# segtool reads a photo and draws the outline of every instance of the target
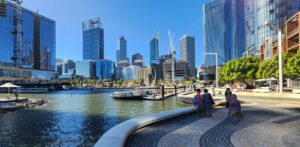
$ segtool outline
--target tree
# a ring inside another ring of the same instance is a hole
[[[222,68],[219,71],[219,81],[223,83],[226,83],[241,82],[245,83],[246,85],[250,85],[247,83],[256,79],[256,72],[258,71],[259,67],[259,59],[255,57],[248,56],[237,59],[233,60],[232,60],[224,64]]]
[[[288,77],[292,78],[299,77],[300,75],[300,50],[298,50],[297,54],[296,54],[292,56],[287,59],[287,64],[286,68],[288,72],[287,75]]]
[[[265,60],[260,63],[258,72],[256,73],[256,77],[262,79],[275,78],[279,78],[279,66],[278,57],[277,55],[272,58],[273,59],[267,60]],[[288,61],[291,57],[291,56],[285,53],[284,53],[282,57],[283,75],[285,77],[290,77],[291,74],[289,69],[288,68],[287,69]]]

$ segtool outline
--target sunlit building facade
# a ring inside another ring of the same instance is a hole
[[[123,74],[124,80],[128,81],[133,80],[137,80],[138,78],[138,72],[140,68],[139,66],[131,66],[123,68]]]
[[[96,62],[93,60],[84,60],[82,61],[76,61],[76,75],[83,76],[81,77],[88,78],[96,78]]]
[[[183,61],[187,62],[190,70],[189,75],[189,77],[194,78],[195,78],[195,46],[195,38],[191,36],[185,35],[180,39],[180,59]]]
[[[5,1],[7,2],[1,2],[0,13],[0,77],[10,77],[13,79],[34,79],[35,77],[39,77],[39,79],[49,80],[57,78],[56,67],[56,23],[52,20],[32,11],[22,8],[22,17],[21,15],[22,23],[21,22],[22,29],[22,41],[23,47],[20,54],[20,64],[21,64],[18,68],[14,66],[14,62],[13,59],[14,55],[14,51],[17,50],[17,38],[14,32],[15,32],[17,26],[15,21],[17,16],[15,8],[15,4]]]
[[[157,33],[154,38],[150,41],[150,65],[154,63],[156,63],[156,59],[159,58],[159,33]]]
[[[101,23],[100,18],[96,18],[83,22],[83,60],[95,60],[104,59],[104,32],[103,27]]]
[[[244,14],[245,10],[244,9],[245,5],[244,4],[244,0],[225,0],[224,7],[224,11],[225,31],[225,62],[242,57],[244,52],[245,52],[245,19]]]
[[[259,50],[270,38],[274,38],[273,41],[277,43],[277,31],[276,31],[265,25],[265,22],[270,22],[280,27],[284,33],[285,22],[288,18],[294,15],[298,11],[300,10],[300,0],[245,0],[245,15],[246,25],[245,23],[246,29],[246,51]]]
[[[105,59],[101,60],[96,60],[96,77],[101,80],[113,81],[115,78],[115,68],[116,70],[115,63],[113,61]]]
[[[217,53],[218,55],[218,65],[223,65],[225,62],[225,27],[224,8],[225,4],[224,0],[215,0],[213,1],[208,3],[204,5],[204,25],[203,23],[204,29],[204,53]],[[205,54],[204,57],[204,63],[208,70],[206,72],[210,74],[215,74],[216,59],[216,55],[211,55]]]

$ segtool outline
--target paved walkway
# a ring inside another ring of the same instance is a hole
[[[282,147],[280,146],[297,147],[300,143],[300,101],[269,101],[250,99],[243,107],[244,118],[240,118],[232,117],[227,119],[227,110],[223,108],[217,108],[214,110],[213,117],[198,117],[195,113],[178,118],[158,123],[141,129],[135,132],[128,140],[126,146],[143,147],[194,147],[198,146],[213,147],[231,147],[235,146],[250,147],[260,147],[264,146],[269,147]]]

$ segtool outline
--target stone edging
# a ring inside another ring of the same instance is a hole
[[[139,117],[128,120],[115,126],[106,132],[98,141],[94,146],[97,147],[105,147],[109,146],[118,147],[123,147],[124,143],[125,143],[128,136],[138,129],[147,125],[155,123],[161,121],[176,117],[190,113],[195,111],[195,110],[194,106],[191,106],[183,108],[169,111],[167,111],[163,112]]]

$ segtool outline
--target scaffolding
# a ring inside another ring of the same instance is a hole
[[[22,29],[22,8],[21,6],[22,0],[12,0],[10,1],[15,2],[15,9],[16,13],[15,13],[13,21],[14,26],[14,30],[12,32],[16,41],[16,46],[14,47],[13,56],[11,59],[14,61],[14,66],[17,67],[21,67],[22,63],[22,49],[23,51],[22,38],[23,34]]]

